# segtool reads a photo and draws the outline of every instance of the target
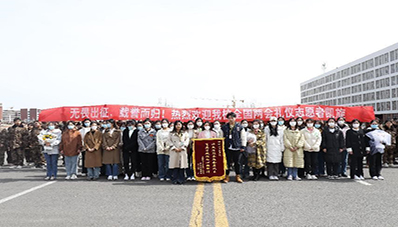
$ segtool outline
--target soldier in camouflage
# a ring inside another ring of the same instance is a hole
[[[31,159],[34,164],[36,168],[38,168],[42,167],[43,164],[42,159],[43,154],[42,153],[42,146],[40,145],[38,137],[39,135],[42,130],[41,123],[39,122],[35,122],[33,125],[33,127],[30,131],[28,135],[28,140],[31,158]]]
[[[4,164],[5,157],[5,153],[7,149],[7,130],[5,129],[1,129],[0,127],[0,166],[3,166]]]
[[[26,138],[27,131],[23,126],[21,123],[21,119],[19,118],[15,118],[14,121],[14,125],[8,129],[8,147],[10,151],[10,154],[12,157],[13,164],[17,166],[18,168],[22,168],[24,160],[24,148],[26,145],[24,138]]]

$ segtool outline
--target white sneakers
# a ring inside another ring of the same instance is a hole
[[[48,177],[43,178],[46,180],[50,180],[50,177],[46,176]]]
[[[290,174],[287,178],[287,180],[292,181],[293,179],[293,178]]]
[[[276,176],[271,176],[270,175],[269,180],[273,180],[277,181],[280,179]]]
[[[360,178],[360,180],[365,180],[365,179],[362,175],[358,178]]]
[[[66,175],[65,180],[70,180],[71,178],[71,176],[67,176]]]
[[[360,177],[359,177],[355,175],[354,178],[354,180],[361,180]]]
[[[312,180],[313,179],[311,175],[309,174],[307,174],[306,177],[307,180]]]
[[[118,176],[113,176],[113,180],[118,180]]]
[[[70,179],[72,180],[76,180],[77,178],[77,177],[74,173]]]
[[[160,178],[160,181],[164,181],[165,179],[164,178]]]
[[[129,178],[128,174],[125,174],[124,180],[127,181],[129,180]]]
[[[299,177],[296,177],[295,179],[296,181],[300,181],[303,180]]]
[[[166,181],[170,181],[171,179],[170,178],[166,178]]]
[[[107,180],[110,181],[113,179],[113,176],[109,175],[111,176],[108,176]]]
[[[384,177],[380,176],[379,175],[378,180],[384,180]]]
[[[130,178],[130,180],[135,180],[135,176],[134,173],[133,173]]]
[[[371,178],[374,180],[378,180],[378,178],[379,177],[375,176]]]
[[[149,177],[142,177],[141,180],[144,181],[148,181],[152,179]]]

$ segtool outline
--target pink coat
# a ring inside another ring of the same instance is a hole
[[[198,136],[199,139],[206,139],[206,131],[204,130],[205,131],[201,131]],[[211,130],[210,131],[210,138],[217,138],[217,133]]]

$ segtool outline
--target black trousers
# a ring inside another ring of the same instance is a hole
[[[331,162],[326,162],[327,172],[328,175],[331,176],[337,176],[339,174],[339,170],[340,162],[333,163]]]
[[[154,170],[156,163],[154,163],[154,157],[152,156],[156,156],[156,153],[144,153],[140,152],[140,156],[142,164],[142,177],[152,177],[153,170]]]
[[[355,176],[362,176],[364,175],[363,170],[363,157],[362,155],[358,156],[351,155],[349,156],[350,162],[350,173],[351,179],[354,179]]]
[[[380,153],[376,153],[376,154],[368,156],[369,166],[369,172],[371,177],[377,176],[378,177],[379,177],[381,172],[382,166],[382,154]]]
[[[236,175],[240,175],[241,173],[241,164],[242,152],[239,150],[231,150],[227,149],[226,156],[227,160],[228,168],[226,172],[227,175],[229,175],[230,171],[231,166],[232,168],[232,163],[234,163],[234,167]]]
[[[280,163],[271,163],[267,162],[267,173],[268,177],[273,176],[278,176],[279,172],[279,169]]]
[[[319,152],[312,152],[304,151],[305,169],[306,173],[311,175],[315,175],[317,173],[318,167],[318,156]]]
[[[83,151],[82,154],[82,173],[88,174],[87,173],[87,168],[85,166],[85,161],[86,151]]]
[[[123,151],[123,159],[124,173],[130,175],[132,175],[134,172],[135,163],[133,153],[132,151]],[[131,163],[131,168],[130,166]]]

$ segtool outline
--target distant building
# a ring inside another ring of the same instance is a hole
[[[21,120],[27,122],[32,122],[38,120],[39,112],[40,111],[36,108],[33,108],[29,109],[25,108],[20,110],[21,114]]]
[[[395,44],[340,67],[309,80],[302,83],[300,88],[301,92],[301,104],[324,105],[361,106],[361,105],[374,106],[376,116],[384,120],[388,118],[398,117],[398,43]]]
[[[0,120],[3,121],[3,107],[1,102],[0,105]]]
[[[19,117],[21,117],[21,112],[19,110],[15,110],[11,109],[12,110],[3,110],[3,118],[2,118],[4,123],[12,123],[14,119],[14,118]]]

